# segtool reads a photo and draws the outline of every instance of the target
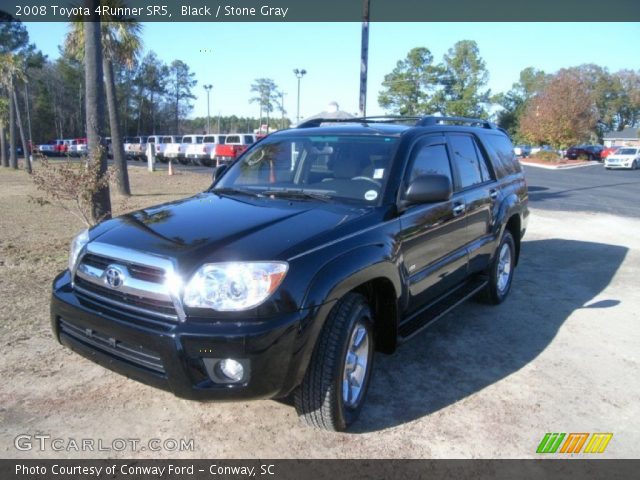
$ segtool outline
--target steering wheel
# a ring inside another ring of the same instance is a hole
[[[350,180],[364,180],[375,184],[379,187],[381,187],[381,183],[376,180],[373,179],[365,176],[357,176],[355,177],[354,177]]]

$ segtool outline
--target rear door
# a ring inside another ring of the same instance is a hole
[[[495,175],[486,159],[486,155],[476,138],[472,134],[462,133],[447,133],[452,158],[458,194],[464,205],[466,220],[466,243],[469,254],[469,269],[473,272],[482,270],[488,265],[493,251],[495,234],[492,229],[500,200],[501,192],[495,179]]]
[[[403,264],[409,287],[409,303],[406,313],[411,314],[429,303],[463,280],[466,276],[467,262],[464,204],[464,194],[454,194],[449,201],[410,206],[400,217]],[[445,136],[440,133],[424,137],[418,141],[411,151],[407,170],[404,180],[405,185],[418,176],[426,174],[439,174],[447,176],[454,181],[449,155],[449,149]]]

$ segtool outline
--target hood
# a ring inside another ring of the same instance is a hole
[[[188,272],[206,262],[248,260],[284,260],[322,244],[328,236],[333,238],[365,223],[372,213],[372,209],[331,203],[322,203],[279,199],[220,196],[212,193],[204,193],[193,197],[133,212],[102,223],[91,232],[91,240],[164,256],[175,258],[181,271]]]

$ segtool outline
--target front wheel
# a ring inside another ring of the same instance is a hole
[[[636,170],[638,167],[638,161],[636,160],[634,160],[632,164],[631,170]]]
[[[488,284],[482,292],[479,297],[483,302],[496,305],[501,303],[505,300],[509,293],[512,283],[515,264],[515,243],[512,235],[509,230],[505,230],[498,248],[488,272]]]
[[[334,431],[344,431],[357,419],[363,405],[371,377],[374,347],[373,320],[367,301],[361,294],[349,293],[334,306],[322,330],[303,381],[294,393],[294,401],[297,412],[303,422],[314,427]]]

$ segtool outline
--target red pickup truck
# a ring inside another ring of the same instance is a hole
[[[254,134],[227,134],[224,143],[216,144],[211,153],[211,159],[216,167],[223,164],[228,164],[234,161],[236,157],[246,150],[246,149],[257,140]]]

